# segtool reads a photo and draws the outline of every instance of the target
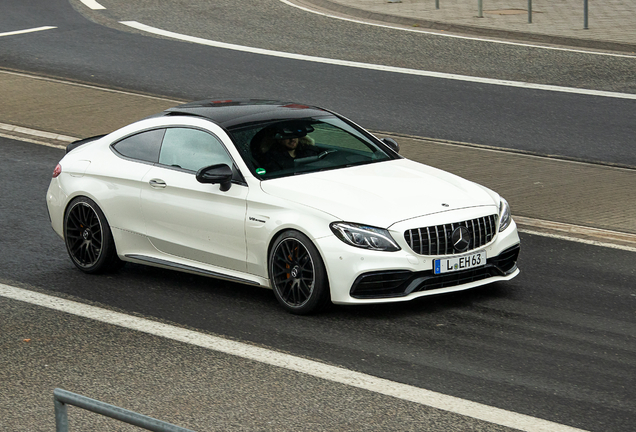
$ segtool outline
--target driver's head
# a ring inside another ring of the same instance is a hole
[[[295,138],[282,138],[277,140],[282,146],[288,150],[293,150],[298,146],[299,138],[293,137]]]
[[[274,136],[275,139],[280,140],[297,138],[301,138],[307,135],[308,133],[313,131],[313,127],[303,122],[296,121],[294,122],[286,122],[281,124],[276,127],[276,132]]]

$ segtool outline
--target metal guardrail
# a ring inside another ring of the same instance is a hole
[[[588,0],[583,0],[583,4],[584,24],[583,29],[589,29],[588,22]],[[532,0],[527,0],[528,23],[532,23]],[[478,13],[477,18],[484,18],[483,11],[483,0],[478,0]],[[436,0],[435,3],[436,9],[439,9],[439,0]],[[389,2],[401,2],[401,0],[389,0]]]
[[[131,411],[74,393],[62,389],[56,388],[54,391],[54,396],[56,427],[56,432],[68,432],[68,424],[67,405],[73,405],[102,415],[152,431],[159,432],[195,432],[187,429],[165,422]]]

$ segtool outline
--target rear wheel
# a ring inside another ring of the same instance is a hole
[[[75,266],[87,273],[98,273],[119,268],[123,263],[117,256],[115,245],[110,228],[102,211],[93,200],[85,197],[78,197],[71,201],[65,213],[64,222],[64,237],[68,253]]]
[[[323,261],[313,243],[302,233],[295,231],[287,231],[280,234],[275,240],[271,249],[269,259],[269,275],[276,298],[285,309],[295,314],[307,314],[318,311],[326,304],[330,297],[328,280]]]

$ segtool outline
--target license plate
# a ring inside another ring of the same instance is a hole
[[[484,251],[477,252],[462,256],[456,257],[452,257],[434,260],[434,273],[439,274],[470,269],[482,266],[486,264],[486,252]]]

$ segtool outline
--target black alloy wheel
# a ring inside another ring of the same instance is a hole
[[[273,290],[277,299],[282,306],[289,311],[296,314],[307,314],[318,311],[326,304],[329,297],[329,288],[324,264],[316,248],[306,236],[299,232],[293,231],[285,231],[277,237],[271,249],[269,261],[269,272]]]
[[[68,253],[76,267],[87,273],[97,273],[119,267],[122,263],[117,256],[114,242],[109,226],[103,213],[94,201],[84,197],[79,197],[70,202],[65,213],[64,224],[64,237]]]

